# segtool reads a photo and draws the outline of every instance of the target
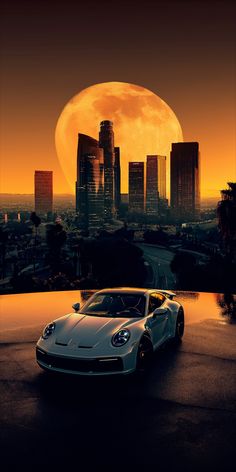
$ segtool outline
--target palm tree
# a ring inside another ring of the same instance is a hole
[[[236,260],[236,182],[228,182],[228,189],[221,190],[222,200],[218,204],[217,209],[218,223],[221,237],[223,241],[226,254],[230,256],[231,260]]]

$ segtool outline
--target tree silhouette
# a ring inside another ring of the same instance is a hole
[[[37,212],[32,212],[30,216],[30,220],[31,220],[35,227],[35,228],[39,228],[37,227],[41,224],[41,220],[40,217],[35,213]]]
[[[30,216],[30,219],[33,224],[35,228],[34,246],[34,258],[33,256],[34,273],[35,273],[36,254],[36,246],[37,242],[38,228],[41,223],[41,219],[40,218],[36,213],[37,212],[32,212]]]
[[[49,225],[47,226],[46,241],[48,246],[49,252],[49,264],[50,264],[53,271],[56,272],[60,270],[61,258],[61,251],[62,247],[65,243],[67,238],[67,236],[66,232],[63,227],[60,223],[55,223],[57,224]]]
[[[222,200],[218,203],[217,210],[218,222],[220,233],[222,239],[225,252],[229,255],[230,258],[236,262],[236,183],[228,182],[229,189],[221,190]]]
[[[93,240],[85,240],[80,242],[80,258],[82,277],[86,276],[97,281],[99,287],[130,286],[142,286],[145,280],[146,274],[146,270],[142,256],[142,250],[139,248],[133,245],[126,240],[108,237],[108,238]]]
[[[6,249],[8,238],[8,231],[4,231],[1,227],[0,230],[0,250],[1,260],[2,274],[2,278],[6,277],[5,276],[5,263]]]
[[[143,236],[146,243],[153,244],[159,244],[163,245],[167,244],[168,240],[168,236],[161,228],[155,231],[153,230],[149,230],[145,231]]]
[[[187,253],[180,253],[175,255],[170,265],[171,271],[176,274],[177,280],[177,288],[185,290],[195,290],[194,283],[194,274],[196,267],[196,261],[195,257],[191,254]]]

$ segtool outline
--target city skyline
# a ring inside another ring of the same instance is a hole
[[[76,192],[75,201],[75,210],[79,218],[78,222],[80,229],[97,228],[102,226],[104,222],[110,222],[114,218],[119,218],[121,197],[120,186],[120,147],[114,147],[114,139],[113,122],[103,120],[100,124],[99,141],[89,136],[78,133],[77,164],[77,179],[75,183]],[[171,190],[169,206],[173,217],[179,218],[184,217],[200,218],[200,190],[199,186],[200,166],[200,160],[199,143],[195,142],[188,143],[172,143],[171,160],[170,186]],[[146,162],[132,161],[128,163],[129,168],[128,207],[131,213],[144,213],[148,216],[160,216],[159,205],[167,209],[168,201],[165,197],[166,179],[166,156],[146,155]],[[52,171],[35,171],[35,211],[42,214],[52,210],[53,195],[52,188]]]
[[[106,223],[112,223],[115,218],[119,220],[121,199],[120,184],[120,147],[114,147],[115,135],[112,121],[104,120],[100,122],[99,141],[90,136],[79,133],[77,151],[77,174],[75,203],[78,227],[85,230],[99,229]],[[170,208],[172,219],[184,218],[200,219],[200,192],[199,183],[200,171],[199,142],[182,143],[172,143],[170,158]],[[145,214],[149,217],[159,218],[164,213],[167,218],[168,204],[168,199],[166,199],[166,156],[147,154],[146,162],[138,161],[128,161],[128,214]]]
[[[101,227],[105,222],[111,223],[112,219],[119,218],[121,197],[120,184],[121,177],[120,156],[120,147],[114,147],[115,137],[112,121],[104,120],[100,122],[99,141],[90,136],[78,133],[77,162],[76,203],[76,211],[79,218],[78,223],[84,229]],[[170,162],[170,192],[169,207],[173,218],[200,218],[200,158],[198,142],[171,143]],[[138,161],[128,161],[128,212],[133,213],[141,213],[151,217],[159,217],[162,211],[166,212],[168,207],[168,199],[166,199],[166,156],[147,154],[146,162]],[[99,172],[94,171],[95,161],[100,162],[102,153],[102,165]]]
[[[77,180],[75,184],[76,191],[75,204],[75,209],[84,227],[98,227],[103,220],[111,220],[114,216],[118,217],[121,199],[120,186],[120,147],[111,147],[111,161],[105,164],[104,153],[106,146],[111,144],[109,135],[112,131],[112,140],[114,144],[114,135],[112,123],[102,121],[101,128],[108,125],[108,134],[101,148],[101,143],[88,135],[78,134],[77,166]],[[199,187],[200,163],[199,143],[195,142],[187,143],[172,143],[170,184],[171,190],[169,203],[174,215],[180,217],[188,215],[199,218],[200,208],[200,191]],[[160,201],[168,203],[165,194],[166,181],[165,156],[147,155],[146,162],[129,162],[129,182],[128,195],[129,211],[143,212],[150,216],[158,216]],[[52,171],[35,171],[35,212],[47,213],[48,207],[52,207],[53,196],[52,187]],[[106,169],[106,164],[111,172],[107,176],[112,179],[106,191],[105,187]],[[114,207],[114,212],[107,213],[107,197],[108,189],[112,191],[108,201],[110,207]]]
[[[71,97],[95,83],[102,83],[114,80],[143,86],[152,91],[168,103],[177,115],[183,131],[184,141],[199,141],[201,146],[203,196],[216,196],[226,182],[235,179],[235,115],[234,111],[235,93],[234,79],[235,71],[233,60],[234,50],[234,6],[232,2],[155,2],[149,1],[141,16],[133,21],[133,3],[128,0],[124,11],[122,0],[117,7],[102,8],[107,2],[77,5],[70,1],[55,9],[53,3],[48,1],[46,17],[42,3],[37,0],[31,4],[24,0],[19,9],[19,2],[4,3],[3,14],[3,58],[2,77],[3,109],[2,145],[1,192],[22,193],[33,193],[33,172],[35,168],[53,169],[55,193],[71,193],[58,161],[54,144],[54,132],[56,123],[62,109]],[[87,36],[86,24],[77,29],[78,16],[86,18],[90,15],[90,32]],[[122,24],[122,36],[114,34],[114,18],[117,24]],[[104,118],[108,118],[107,113],[109,103],[103,104]],[[62,45],[61,36],[62,29],[66,39]],[[132,112],[127,105],[127,115]]]
[[[114,147],[114,136],[113,123],[108,120],[104,120],[100,123],[99,140],[78,132],[77,167],[77,180],[75,184],[75,205],[76,211],[84,222],[84,227],[97,228],[103,220],[107,222],[118,215],[121,198],[125,193],[120,192],[121,171],[120,164],[120,147]],[[169,206],[178,218],[188,214],[198,218],[200,209],[199,162],[198,152],[199,144],[195,142],[171,143],[170,162],[171,171],[170,176],[170,191]],[[143,212],[150,216],[154,215],[158,216],[159,204],[159,199],[163,199],[163,203],[168,204],[166,197],[166,156],[156,155],[147,155],[144,163],[137,161],[128,162],[129,170],[129,185],[128,189],[129,211],[134,212]],[[35,210],[39,213],[52,212],[52,197],[50,205],[46,197],[46,203],[42,203],[42,197],[45,193],[44,176],[52,176],[52,171],[46,170],[42,171],[35,171]],[[132,175],[139,177],[139,184],[132,182]],[[95,197],[95,193],[100,195],[100,204]],[[192,175],[192,170],[196,165],[197,172]],[[142,177],[135,172],[140,169]],[[197,157],[194,149],[195,144],[197,148]],[[40,190],[40,182],[44,184]],[[140,202],[135,201],[137,195]],[[176,183],[182,178],[182,183]],[[104,184],[107,178],[108,186]],[[143,188],[140,194],[140,184]],[[105,204],[101,201],[104,196]],[[40,181],[36,184],[37,178]],[[183,189],[178,190],[178,186]],[[89,212],[86,207],[90,208]]]
[[[145,213],[150,216],[158,216],[160,198],[166,206],[169,200],[165,198],[166,192],[166,156],[154,155],[146,155],[146,162],[132,161],[128,163],[129,169],[129,181],[128,194],[120,193],[120,147],[114,147],[114,138],[113,123],[105,120],[100,123],[100,130],[105,127],[105,135],[103,129],[103,143],[101,139],[101,130],[99,134],[99,141],[90,136],[78,133],[77,166],[77,180],[75,184],[75,209],[85,223],[83,227],[98,227],[103,220],[110,220],[118,215],[122,195],[127,195],[131,212],[136,211]],[[176,215],[180,217],[186,215],[199,216],[200,202],[199,175],[200,177],[199,143],[172,143],[171,160],[170,186],[171,190],[169,201],[169,206]],[[35,211],[42,214],[52,210],[52,183],[48,179],[52,180],[52,171],[35,171]],[[109,205],[114,211],[107,214],[106,204],[108,191],[105,191],[105,184],[106,174],[110,180],[108,187],[110,193],[109,198]],[[104,154],[108,145],[110,149],[110,156],[111,160],[108,164],[109,176],[107,172],[107,160],[105,166]],[[47,191],[50,182],[50,204]],[[138,177],[138,183],[133,181]],[[46,200],[42,202],[44,195]],[[88,212],[87,207],[92,208]],[[139,186],[143,187],[141,192]],[[108,133],[106,137],[106,127]],[[101,196],[97,200],[97,195]]]

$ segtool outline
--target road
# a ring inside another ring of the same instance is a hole
[[[35,304],[36,294],[23,295],[15,300],[25,301],[25,309],[18,319],[14,306],[14,295],[4,297],[4,316],[6,329],[2,331],[0,350],[0,371],[1,465],[4,472],[16,467],[20,470],[40,468],[44,470],[64,467],[68,470],[88,470],[109,467],[109,470],[131,470],[150,467],[154,470],[179,470],[183,471],[222,470],[227,471],[234,470],[235,455],[236,401],[236,329],[235,318],[223,313],[214,294],[182,294],[178,295],[185,308],[186,326],[184,339],[179,349],[169,344],[155,354],[144,376],[89,378],[64,376],[52,377],[40,369],[35,361],[35,342],[41,332],[40,318],[37,318],[37,325],[33,326],[31,306]],[[56,299],[60,307],[60,294],[40,294],[42,306],[46,300]],[[7,311],[9,316],[9,325],[7,321]],[[70,297],[75,298],[75,291]]]
[[[149,277],[147,285],[154,288],[174,289],[176,284],[175,277],[170,268],[170,264],[174,256],[173,252],[169,251],[163,247],[159,246],[150,245],[142,243],[138,243],[137,246],[143,250],[143,256],[145,260],[149,263],[152,269],[152,275]]]

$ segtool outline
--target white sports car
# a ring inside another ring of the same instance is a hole
[[[101,290],[93,294],[80,309],[80,303],[73,305],[75,313],[71,313],[57,319],[46,326],[36,346],[36,358],[39,365],[46,370],[73,374],[92,375],[128,374],[137,370],[143,370],[152,352],[169,339],[181,340],[184,332],[184,311],[182,306],[177,302],[173,300],[175,293],[168,291],[149,289],[121,288]]]

